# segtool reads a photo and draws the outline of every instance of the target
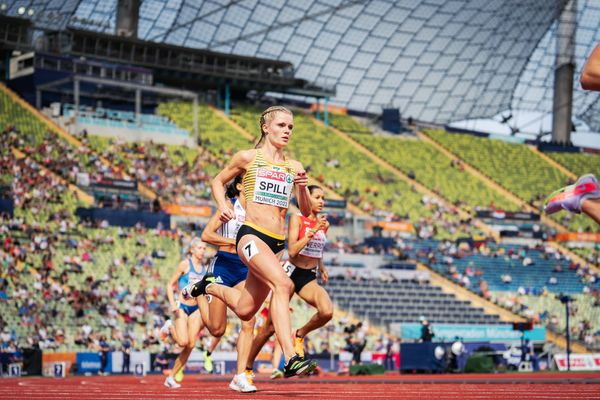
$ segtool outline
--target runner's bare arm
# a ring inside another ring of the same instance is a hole
[[[203,231],[201,236],[201,240],[212,245],[216,246],[220,246],[235,245],[235,240],[226,238],[222,236],[217,233],[222,224],[220,220],[220,212],[216,211],[211,217],[209,221]]]
[[[296,196],[298,203],[299,208],[303,216],[307,217],[311,215],[312,210],[311,207],[310,196],[309,192],[307,188],[308,180],[308,176],[301,163],[295,160],[290,160],[291,164],[296,172],[296,176],[294,178],[294,182],[296,190]]]
[[[175,288],[177,288],[179,278],[185,273],[186,261],[181,261],[177,267],[176,271],[174,273],[171,277],[167,285],[167,295],[169,302],[172,311],[175,311],[177,308],[173,293]]]
[[[324,263],[323,258],[320,258],[318,263],[320,275],[321,275],[321,279],[322,279],[324,283],[328,283],[329,276],[328,273],[327,269],[325,267]]]
[[[246,170],[246,166],[251,162],[257,150],[254,149],[238,151],[232,158],[228,165],[220,172],[214,178],[211,185],[213,198],[218,207],[221,222],[226,222],[230,220],[234,217],[234,213],[232,209],[228,207],[225,195],[225,185],[235,177]]]
[[[295,257],[299,254],[301,250],[305,247],[313,236],[315,232],[310,229],[302,239],[298,239],[299,231],[301,228],[300,218],[296,215],[290,217],[288,228],[288,254],[290,258]]]
[[[583,69],[580,77],[580,81],[583,89],[600,91],[600,44],[598,44],[592,52],[587,61]]]

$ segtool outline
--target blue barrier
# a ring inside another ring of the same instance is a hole
[[[13,363],[22,362],[23,360],[23,354],[20,352],[0,352],[0,364],[2,367],[2,369],[5,369],[7,365]]]
[[[480,342],[465,343],[461,353],[456,355],[456,365],[449,365],[450,361],[447,356],[451,351],[452,342],[428,342],[424,343],[402,343],[400,349],[400,371],[417,371],[444,372],[450,368],[463,371],[469,357],[478,350],[485,348],[497,353],[501,353],[506,351],[506,346],[500,343]],[[435,350],[440,347],[444,352],[436,357]]]
[[[540,142],[537,146],[539,151],[546,152],[559,152],[576,153],[580,153],[582,150],[582,148],[577,146],[569,145],[558,144],[549,142]]]
[[[457,336],[464,342],[496,342],[519,341],[522,334],[518,331],[514,331],[512,325],[481,325],[459,324],[433,324],[432,326],[436,340],[453,341]],[[421,324],[415,323],[402,324],[400,330],[400,335],[403,340],[410,339],[416,340],[421,338]],[[525,338],[534,341],[545,341],[546,335],[546,331],[545,327],[537,326],[531,331],[525,331]]]
[[[99,353],[77,353],[76,356],[77,373],[98,373],[101,367],[101,361]],[[107,370],[110,371],[110,370],[107,366]],[[110,363],[110,356],[109,358],[109,365]]]
[[[96,208],[77,208],[75,214],[81,219],[103,220],[107,220],[110,225],[115,226],[132,227],[139,222],[143,223],[146,228],[156,228],[160,221],[164,227],[170,227],[170,215],[163,212],[152,213],[154,212],[127,210],[112,209]]]
[[[443,372],[447,367],[445,360],[435,358],[435,349],[440,343],[428,342],[426,343],[405,343],[401,344],[400,353],[400,370],[410,371],[414,370],[418,371]],[[445,348],[444,344],[440,345]]]

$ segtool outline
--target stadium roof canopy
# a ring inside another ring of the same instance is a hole
[[[379,113],[383,107],[399,107],[403,116],[431,122],[444,123],[471,118],[489,117],[510,109],[550,112],[552,108],[556,46],[556,21],[567,0],[390,0],[359,1],[355,0],[140,0],[138,35],[140,39],[234,54],[288,61],[294,65],[296,77],[325,86],[336,85],[337,95],[330,102],[355,110]],[[117,0],[1,0],[7,7],[1,12],[14,16],[28,15],[29,9],[34,9],[31,18],[38,27],[47,29],[76,28],[108,33],[115,32]],[[573,116],[584,119],[593,129],[600,130],[600,94],[581,90],[578,77],[586,57],[600,40],[600,0],[578,0],[578,23],[575,53],[576,60]]]

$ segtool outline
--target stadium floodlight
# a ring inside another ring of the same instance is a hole
[[[6,11],[8,6],[7,5],[6,3],[2,3],[1,5],[0,3],[0,11],[2,11],[2,12]]]
[[[34,9],[30,8],[27,12],[28,16],[32,17],[34,14]]]
[[[20,15],[24,15],[26,11],[26,8],[24,7],[19,7],[17,11],[18,14]]]

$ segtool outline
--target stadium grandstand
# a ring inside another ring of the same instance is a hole
[[[195,0],[0,0],[0,359],[2,376],[31,376],[148,375],[146,397],[161,397],[163,375],[168,375],[183,347],[165,337],[164,325],[175,318],[167,293],[169,279],[219,208],[214,199],[212,181],[239,151],[254,148],[262,136],[261,114],[270,106],[281,105],[293,112],[293,130],[285,155],[302,163],[311,184],[323,188],[328,226],[318,281],[334,303],[333,319],[304,338],[305,357],[318,361],[318,373],[349,384],[349,375],[384,374],[391,384],[412,373],[512,372],[504,383],[519,382],[519,376],[561,383],[564,371],[597,371],[580,381],[600,393],[600,228],[587,212],[544,212],[548,195],[588,174],[600,175],[600,91],[584,90],[578,82],[584,65],[600,41],[600,2],[593,0],[410,0]],[[213,375],[235,375],[240,319],[229,309],[225,334],[211,356],[209,328],[201,330],[185,369],[184,390],[230,394],[224,382]],[[272,337],[261,350],[254,368],[259,395],[282,391],[267,379],[278,344]],[[291,326],[296,330],[312,319],[316,309],[295,295],[290,302]],[[81,380],[81,385],[106,384],[106,397],[124,385],[140,386],[140,380]],[[311,388],[311,397],[338,398],[326,382]],[[7,385],[0,392],[10,398],[36,395]],[[303,203],[293,197],[285,219],[300,213]],[[202,263],[208,267],[217,250],[209,246]],[[267,310],[257,313],[256,332],[267,319]],[[393,389],[379,397],[404,397],[403,389]],[[541,384],[535,389],[542,397],[550,390]],[[290,258],[287,239],[281,262]],[[63,398],[76,398],[66,385]]]

